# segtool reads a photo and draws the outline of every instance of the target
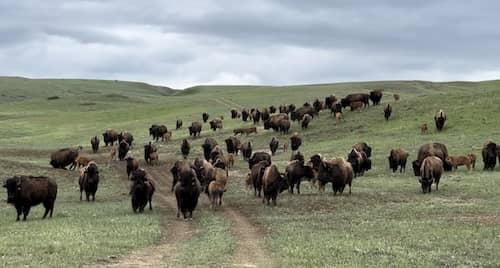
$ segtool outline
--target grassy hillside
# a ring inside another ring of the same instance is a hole
[[[294,132],[300,132],[305,140],[300,150],[307,158],[316,152],[328,157],[345,156],[352,144],[364,140],[373,147],[373,169],[354,181],[352,196],[333,196],[328,186],[327,193],[320,195],[304,181],[301,196],[284,193],[278,199],[278,207],[268,208],[243,187],[248,165],[240,158],[232,174],[223,205],[238,210],[261,230],[263,243],[275,265],[291,267],[323,266],[500,266],[500,256],[496,252],[500,245],[500,182],[497,171],[483,172],[480,158],[475,171],[468,172],[462,168],[443,177],[439,192],[423,195],[409,163],[404,174],[389,172],[386,158],[391,148],[402,147],[410,152],[410,163],[414,159],[419,146],[428,142],[444,142],[452,156],[472,152],[479,156],[482,144],[489,139],[500,142],[499,114],[500,81],[434,83],[422,81],[387,81],[275,87],[259,86],[199,86],[179,92],[139,83],[83,80],[33,80],[21,78],[0,78],[0,142],[3,178],[11,174],[28,173],[44,174],[56,177],[61,186],[61,197],[57,202],[54,219],[47,221],[39,220],[42,208],[38,207],[33,210],[27,223],[14,223],[15,210],[5,204],[0,204],[0,225],[9,227],[0,229],[1,264],[16,266],[37,262],[50,266],[57,260],[73,266],[83,263],[91,263],[109,255],[122,254],[131,249],[158,242],[160,223],[158,212],[136,217],[131,215],[126,179],[122,173],[123,163],[106,165],[107,148],[99,155],[100,165],[106,178],[98,195],[105,199],[98,204],[99,209],[77,202],[76,182],[77,172],[56,171],[48,167],[48,156],[51,150],[68,146],[84,145],[88,151],[90,136],[99,135],[107,128],[130,131],[135,135],[136,143],[132,153],[140,158],[143,144],[149,141],[147,129],[152,123],[161,123],[173,130],[176,118],[184,120],[184,128],[173,132],[173,141],[160,144],[160,158],[166,162],[180,158],[180,140],[188,136],[186,127],[192,121],[201,119],[201,112],[209,112],[211,117],[224,115],[224,129],[215,133],[204,124],[201,138],[192,140],[191,160],[200,154],[200,145],[206,137],[215,137],[219,143],[232,134],[232,129],[253,124],[230,119],[229,110],[292,103],[299,105],[333,94],[339,97],[351,93],[383,88],[384,94],[381,105],[357,112],[345,111],[345,121],[338,126],[327,110],[323,111],[304,132],[295,122],[289,136],[259,129],[259,134],[240,138],[252,141],[258,150],[267,150],[272,135],[284,141]],[[179,266],[194,265],[218,265],[214,256],[222,258],[235,252],[233,244],[237,239],[223,213],[208,211],[208,205],[201,203],[194,228],[202,234],[180,242],[179,249],[196,248],[200,253],[194,258],[188,250],[180,250],[176,260],[164,260]],[[444,109],[448,118],[443,132],[435,132],[433,117],[437,109]],[[72,251],[47,250],[47,244],[28,243],[35,235],[39,241],[52,241],[54,250],[71,245]],[[283,170],[291,153],[280,152],[272,159]],[[393,115],[387,123],[383,116],[383,108],[388,102],[393,106]],[[430,127],[429,135],[420,135],[419,125],[426,122]],[[31,260],[15,254],[21,249],[31,252]],[[83,230],[98,225],[98,229],[82,236]],[[401,100],[395,103],[392,97],[393,92],[401,95]],[[138,232],[133,236],[136,242],[127,240],[129,232]],[[168,217],[169,224],[183,224]],[[113,229],[113,237],[101,235]],[[220,250],[202,251],[205,246]],[[91,251],[85,241],[93,241]],[[63,237],[58,226],[65,226]],[[159,167],[167,172],[169,164]],[[46,100],[51,96],[60,96],[55,100]],[[215,237],[209,230],[218,230]],[[16,226],[23,226],[20,233]]]

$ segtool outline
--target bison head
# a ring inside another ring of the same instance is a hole
[[[7,203],[13,204],[15,201],[17,195],[21,190],[21,181],[19,178],[13,177],[15,178],[8,178],[3,185],[4,189],[5,187],[7,191]]]
[[[393,172],[396,172],[398,167],[398,163],[397,162],[394,158],[392,154],[392,151],[390,156],[388,156],[389,168],[393,170]]]
[[[421,173],[420,168],[421,164],[420,161],[416,160],[412,162],[412,165],[415,177],[416,176],[420,176]]]

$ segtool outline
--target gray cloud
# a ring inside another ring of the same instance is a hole
[[[500,33],[496,28],[499,21],[496,12],[500,4],[493,1],[410,1],[388,0],[379,1],[357,0],[319,1],[275,0],[234,1],[230,0],[168,1],[155,0],[143,2],[129,0],[97,1],[17,1],[7,0],[0,3],[0,75],[18,75],[34,77],[71,77],[136,80],[182,88],[198,84],[275,84],[318,83],[344,81],[407,79],[442,80],[477,80],[498,78],[500,74],[499,59],[495,52],[500,43]]]

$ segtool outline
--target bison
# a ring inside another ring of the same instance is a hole
[[[86,196],[86,200],[89,201],[92,195],[92,201],[95,201],[95,195],[98,188],[99,180],[99,173],[97,164],[95,162],[91,161],[87,166],[82,169],[79,179],[80,195],[80,201],[82,201],[82,192],[85,191]]]
[[[231,154],[238,154],[239,148],[241,145],[241,143],[239,139],[235,137],[230,137],[225,140],[227,151],[227,152]]]
[[[105,144],[106,148],[107,147],[109,143],[112,147],[113,146],[114,142],[118,140],[118,132],[112,129],[108,129],[102,134],[103,136],[103,140]]]
[[[276,152],[279,146],[279,141],[276,137],[272,137],[272,138],[269,144],[270,150],[272,155],[274,155]]]
[[[439,110],[435,115],[434,120],[435,120],[435,124],[438,131],[441,131],[443,128],[446,121],[446,116],[443,110]]]
[[[365,106],[369,105],[369,95],[364,93],[353,93],[355,94],[350,94],[345,97],[341,99],[341,104],[343,108],[345,108],[352,105],[350,104],[353,102],[362,102],[364,105]]]
[[[204,142],[201,146],[203,150],[204,158],[207,160],[211,159],[210,158],[210,154],[212,151],[218,144],[216,140],[212,138],[206,138]]]
[[[191,148],[190,144],[187,139],[183,139],[182,143],[181,144],[181,152],[184,159],[188,159],[187,158],[190,152],[190,146]]]
[[[243,158],[246,160],[250,158],[252,154],[252,143],[250,141],[243,143],[241,146],[241,150]]]
[[[131,173],[139,168],[139,164],[138,160],[130,156],[128,156],[125,158],[126,162],[126,167],[127,177],[130,178],[130,175]]]
[[[439,182],[443,172],[443,161],[439,158],[435,156],[427,156],[422,162],[420,170],[421,177],[419,180],[421,184],[422,189],[422,193],[431,192],[431,188],[433,181],[436,185],[436,192],[438,189]]]
[[[123,141],[128,142],[126,143],[130,145],[128,146],[132,146],[134,138],[132,134],[126,131],[119,133],[118,136],[118,142],[121,143]]]
[[[396,102],[400,100],[400,95],[398,94],[393,94],[393,97]]]
[[[331,96],[325,97],[325,101],[324,101],[326,108],[331,109],[336,101],[337,101],[337,98],[333,95],[329,95]]]
[[[202,124],[200,122],[196,121],[197,122],[192,122],[191,126],[189,126],[189,135],[194,137],[199,136],[200,136],[202,128]]]
[[[130,148],[130,145],[124,140],[123,140],[119,143],[118,152],[118,157],[120,161],[123,161],[128,152]]]
[[[223,127],[223,123],[221,119],[217,118],[214,119],[209,122],[210,128],[214,131],[216,131],[218,129],[222,129]]]
[[[412,164],[415,176],[421,176],[420,172],[422,163],[425,158],[429,156],[435,156],[439,158],[443,163],[443,167],[444,171],[451,171],[452,167],[450,162],[446,160],[448,157],[448,153],[447,149],[445,145],[440,143],[428,143],[430,144],[425,144],[421,146],[418,152],[417,156],[417,160],[413,161]]]
[[[144,159],[146,163],[151,164],[151,155],[152,153],[157,151],[157,147],[150,142],[148,144],[144,145]]]
[[[404,170],[405,171],[408,155],[409,155],[407,151],[401,148],[397,148],[399,149],[392,149],[388,157],[389,164],[389,168],[393,170],[393,173],[397,171],[398,167],[400,167],[400,172],[401,174]]]
[[[494,170],[495,166],[496,166],[497,146],[496,144],[490,141],[486,143],[485,143],[482,150],[482,154],[484,166],[484,170]]]
[[[382,90],[378,89],[380,90],[376,90],[370,91],[370,95],[369,97],[370,99],[373,103],[373,105],[378,105],[380,102],[382,98],[383,94]]]
[[[280,133],[283,134],[283,135],[288,133],[291,126],[291,124],[290,120],[285,119],[281,119],[278,124]]]
[[[448,156],[447,160],[452,166],[454,170],[457,170],[458,166],[466,166],[467,170],[470,171],[471,169],[472,164],[472,160],[469,156],[465,155],[466,156]]]
[[[52,217],[55,202],[57,195],[57,183],[52,179],[42,176],[26,176],[23,175],[19,176],[15,176],[7,179],[3,185],[3,186],[7,191],[7,203],[13,204],[17,212],[16,222],[20,220],[20,215],[23,214],[23,221],[25,221],[30,211],[31,207],[42,203],[45,209],[44,218],[49,214],[49,217]]]
[[[176,130],[180,129],[181,127],[182,129],[183,121],[182,120],[178,119],[176,121]]]
[[[192,219],[193,212],[196,208],[201,191],[201,187],[200,183],[197,178],[196,173],[190,166],[188,163],[184,162],[179,166],[177,173],[178,173],[178,182],[174,185],[174,190],[177,203],[177,216],[179,219],[181,212],[184,219]]]
[[[152,125],[149,129],[149,135],[153,137],[154,140],[158,142],[158,140],[161,138],[163,142],[164,140],[164,134],[168,132],[168,130],[166,126],[164,125]]]
[[[288,181],[284,178],[283,174],[279,172],[276,165],[271,165],[265,169],[262,178],[262,184],[263,192],[264,196],[262,202],[264,203],[266,202],[269,206],[272,199],[272,205],[276,206],[276,201],[278,194],[284,191],[289,188]]]
[[[97,136],[93,136],[95,137],[92,137],[90,142],[91,142],[92,151],[95,153],[98,151],[99,147],[100,140],[99,139]]]
[[[364,107],[362,106],[364,105],[363,102],[357,101],[353,101],[355,102],[351,102],[350,105],[350,110],[353,111],[358,110]]]
[[[294,135],[290,137],[291,148],[293,152],[294,151],[295,151],[299,149],[299,148],[302,144],[302,139],[296,132]]]
[[[205,124],[209,118],[209,114],[205,112],[203,112],[202,115],[202,119]]]
[[[131,188],[131,202],[134,213],[138,212],[143,213],[146,206],[149,202],[149,209],[152,210],[152,197],[155,191],[155,186],[154,182],[147,178],[146,172],[142,168],[132,172],[131,180],[133,181]]]
[[[312,156],[310,160],[311,165],[314,172],[315,172],[315,176],[319,183],[319,188],[320,192],[323,192],[326,184],[330,182],[332,183],[332,188],[335,196],[338,193],[342,194],[346,185],[349,185],[349,195],[351,192],[352,180],[354,176],[353,168],[349,162],[342,158],[338,158],[330,160],[323,160],[321,156],[317,154]]]
[[[270,107],[269,105],[269,112],[270,114],[274,114],[277,110],[275,106],[271,105]]]
[[[230,111],[231,115],[232,120],[233,119],[237,118],[238,114],[238,111],[235,109],[233,109]]]
[[[252,133],[257,133],[257,128],[255,127],[250,127],[246,128],[238,128],[233,130],[233,134],[236,135],[245,133],[246,135],[247,136]]]
[[[354,148],[359,151],[363,151],[369,159],[371,157],[372,153],[372,148],[365,142],[360,142],[353,145],[352,148]]]
[[[348,155],[347,161],[350,163],[352,168],[354,172],[355,177],[361,176],[365,174],[363,173],[368,170],[371,169],[371,160],[369,159],[364,151],[357,150],[356,148],[352,148],[350,153]]]
[[[290,113],[290,119],[293,121],[301,121],[306,114],[311,115],[309,116],[313,117],[316,115],[318,115],[318,113],[314,108],[314,107],[309,105],[307,106],[303,106],[291,112]]]
[[[389,120],[390,115],[391,117],[392,111],[392,106],[391,108],[390,104],[387,104],[385,108],[384,109],[384,118],[387,120],[385,121]]]
[[[271,160],[271,156],[269,153],[265,152],[256,152],[252,154],[252,155],[248,160],[249,168],[251,169],[253,165],[254,165],[264,160],[268,161],[269,163],[273,162]]]
[[[78,149],[70,148],[64,148],[56,151],[51,154],[51,159],[50,164],[55,168],[66,169],[67,166],[71,164],[70,169],[74,169],[76,166],[76,160],[79,154],[79,150]]]
[[[250,113],[247,111],[249,110],[243,109],[241,113],[242,117],[242,119],[245,123],[247,121],[250,116]]]
[[[288,180],[289,190],[290,193],[293,194],[294,185],[297,189],[297,193],[300,194],[300,185],[301,179],[305,177],[306,178],[310,180],[314,178],[313,170],[310,166],[304,165],[304,160],[300,161],[299,160],[296,160],[292,161],[286,166],[285,171],[285,178]]]
[[[301,128],[303,129],[307,129],[309,124],[312,120],[312,117],[308,114],[306,114],[306,116],[305,114],[301,123]]]
[[[251,114],[252,118],[254,124],[258,124],[260,120],[261,114],[261,113],[258,109],[254,109],[256,110],[253,110]]]
[[[268,160],[264,160],[260,162],[255,164],[251,169],[250,167],[250,171],[248,174],[248,180],[249,184],[253,185],[254,191],[254,195],[260,197],[261,197],[262,185],[262,177],[264,173],[265,168],[269,166],[271,164]]]
[[[331,108],[331,114],[342,113],[342,105],[339,103],[335,103]]]

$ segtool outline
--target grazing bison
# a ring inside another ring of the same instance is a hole
[[[387,104],[385,108],[384,109],[384,116],[387,122],[387,120],[389,120],[390,115],[391,117],[392,111],[392,106],[391,108],[390,104]]]
[[[99,147],[100,140],[99,139],[97,136],[95,136],[91,138],[91,144],[93,152],[96,153],[98,151]]]
[[[216,140],[212,138],[206,138],[204,142],[201,147],[202,147],[203,151],[204,157],[207,161],[210,159],[210,154],[212,151],[218,144]]]
[[[241,113],[242,115],[242,119],[245,123],[247,121],[250,116],[250,113],[247,111],[249,110],[243,109]]]
[[[383,94],[382,90],[378,89],[380,90],[374,90],[370,92],[370,96],[369,97],[373,104],[374,105],[378,105],[380,102],[382,98]]]
[[[196,176],[196,172],[192,169],[188,163],[184,162],[179,166],[178,171],[178,177],[179,181],[175,184],[174,189],[175,194],[177,203],[177,216],[179,219],[181,212],[184,219],[192,219],[193,212],[196,208],[201,191],[201,186]]]
[[[126,162],[126,167],[127,177],[130,178],[130,175],[131,173],[139,168],[139,164],[138,160],[130,156],[128,156],[125,158]]]
[[[202,119],[205,124],[209,118],[209,114],[205,112],[202,114]]]
[[[443,163],[443,167],[445,171],[451,171],[452,167],[450,162],[446,160],[448,157],[448,153],[447,149],[445,145],[440,143],[428,143],[430,144],[425,144],[421,146],[418,152],[417,156],[417,160],[413,161],[412,164],[415,176],[421,176],[420,172],[421,168],[422,161],[428,156],[435,156],[439,158]]]
[[[252,143],[250,141],[243,143],[241,146],[241,150],[243,158],[246,160],[250,158],[252,154]]]
[[[458,166],[466,166],[467,170],[470,171],[471,169],[472,164],[472,160],[469,156],[465,155],[466,156],[448,156],[447,160],[452,166],[454,170],[457,170]]]
[[[301,123],[301,128],[303,129],[307,129],[309,124],[312,120],[312,117],[308,114],[306,114],[306,116],[305,114]]]
[[[252,133],[257,133],[257,128],[255,127],[249,127],[247,128],[238,128],[233,130],[233,134],[236,135],[245,133],[247,136]]]
[[[248,179],[249,184],[253,185],[254,191],[254,195],[260,197],[261,197],[262,185],[262,177],[264,173],[265,168],[269,166],[271,164],[268,160],[263,160],[253,166],[248,174]]]
[[[225,141],[227,149],[227,152],[231,154],[236,154],[237,156],[240,147],[241,145],[241,143],[239,139],[233,136],[226,139]]]
[[[79,150],[78,149],[70,148],[64,148],[56,151],[51,154],[51,159],[50,164],[55,168],[66,169],[67,166],[71,164],[70,169],[74,169],[76,166],[76,160],[79,154]]]
[[[119,145],[118,150],[118,157],[120,161],[123,161],[128,152],[130,148],[130,145],[124,140],[122,140]]]
[[[272,200],[272,204],[275,206],[277,205],[276,201],[278,194],[284,191],[289,188],[288,181],[284,178],[283,174],[279,172],[276,165],[271,165],[264,170],[264,174],[262,176],[262,184],[263,192],[264,196],[262,201],[268,205],[270,205],[270,201]]]
[[[422,189],[422,193],[431,192],[431,188],[433,181],[436,185],[436,192],[438,189],[439,182],[443,172],[443,163],[441,159],[435,156],[428,156],[422,161],[421,170],[420,168],[421,177],[419,180],[421,184]]]
[[[42,203],[45,209],[44,217],[45,219],[48,213],[50,218],[52,216],[57,193],[57,183],[52,179],[42,176],[26,176],[23,175],[19,176],[15,176],[7,179],[3,185],[3,186],[7,191],[7,203],[13,204],[17,212],[16,222],[20,220],[20,215],[23,214],[23,221],[25,221],[30,211],[31,207]]]
[[[188,159],[187,158],[190,152],[190,146],[191,148],[190,144],[187,139],[183,139],[182,143],[181,144],[181,152],[184,159]]]
[[[276,137],[272,137],[272,138],[269,144],[270,150],[272,155],[274,155],[276,152],[279,146],[279,141]]]
[[[283,120],[288,120],[289,118],[287,114],[285,113],[279,113],[281,114],[272,115],[269,119],[264,121],[264,129],[269,130],[267,129],[272,129],[275,131],[279,131],[280,129],[280,121]]]
[[[301,121],[306,114],[310,115],[311,117],[315,117],[313,116],[318,115],[318,113],[314,108],[313,106],[307,105],[305,106],[303,106],[291,112],[290,113],[290,119],[293,121]]]
[[[272,163],[270,154],[266,152],[256,152],[248,159],[249,167],[251,170],[252,166],[264,160],[269,161],[267,162]]]
[[[324,192],[325,185],[330,182],[332,183],[332,188],[335,196],[338,192],[342,194],[346,185],[349,185],[349,194],[351,194],[352,181],[354,174],[351,164],[342,158],[338,158],[330,160],[323,160],[320,155],[313,155],[310,160],[317,179],[319,183],[319,188],[320,192]]]
[[[189,126],[189,135],[195,137],[198,135],[199,136],[200,136],[202,128],[202,124],[200,122],[196,121],[197,122],[192,122],[191,126]]]
[[[388,157],[389,164],[389,168],[393,170],[393,173],[397,171],[398,167],[400,167],[400,173],[401,173],[406,170],[406,166],[408,155],[409,155],[407,151],[401,148],[397,148],[399,149],[392,149]]]
[[[484,170],[494,170],[495,166],[496,166],[497,146],[496,144],[490,141],[486,143],[485,143],[482,150],[482,154],[484,166]]]
[[[118,142],[121,143],[123,141],[128,142],[126,143],[130,146],[132,146],[134,138],[132,134],[126,131],[119,133],[118,136]]]
[[[180,129],[181,127],[182,129],[183,121],[182,120],[178,119],[176,121],[176,130]]]
[[[292,161],[286,166],[285,171],[285,178],[288,180],[289,190],[290,193],[293,194],[294,185],[297,189],[297,193],[300,194],[300,185],[301,179],[305,177],[309,180],[313,179],[314,177],[313,171],[311,167],[306,165],[304,165],[304,161],[302,161],[296,160]]]
[[[369,96],[368,94],[360,93],[353,93],[355,94],[350,94],[345,97],[341,99],[341,104],[343,108],[345,108],[352,105],[350,104],[353,102],[362,102],[364,105],[365,106],[369,105]]]
[[[109,143],[112,147],[113,146],[114,142],[118,140],[118,132],[112,129],[108,129],[102,134],[103,136],[103,140],[105,144],[106,148],[107,147]]]
[[[446,116],[443,110],[439,110],[436,114],[434,118],[436,127],[438,131],[441,131],[443,128],[446,120]]]
[[[146,206],[149,202],[149,209],[152,210],[152,197],[155,191],[155,186],[154,182],[148,179],[146,173],[143,169],[138,169],[132,173],[131,179],[133,182],[130,193],[131,193],[131,202],[134,213],[138,212],[143,213]]]
[[[293,152],[294,151],[295,151],[299,149],[299,148],[302,144],[302,138],[297,135],[299,134],[295,133],[294,135],[290,137],[291,148]]]
[[[356,177],[364,175],[364,172],[369,170],[370,168],[371,170],[371,160],[369,159],[364,151],[357,150],[356,148],[352,148],[350,153],[348,155],[348,160],[346,160],[350,163],[354,173],[355,178]]]
[[[209,122],[210,128],[214,131],[216,131],[218,129],[222,129],[223,127],[223,123],[221,119],[217,118],[214,119]]]
[[[92,161],[85,167],[81,170],[81,173],[79,178],[80,196],[80,201],[82,201],[82,192],[85,191],[86,196],[86,200],[88,201],[90,200],[90,196],[92,196],[92,201],[95,201],[95,195],[98,188],[99,180],[99,173],[98,168],[96,163]]]
[[[325,101],[324,101],[326,108],[331,109],[336,101],[337,101],[337,98],[333,95],[329,95],[331,96],[325,97]]]
[[[153,137],[154,140],[158,142],[158,140],[161,138],[163,142],[164,140],[164,134],[168,132],[168,130],[166,126],[164,125],[152,125],[149,129],[149,135]]]

